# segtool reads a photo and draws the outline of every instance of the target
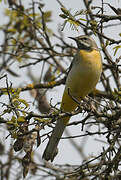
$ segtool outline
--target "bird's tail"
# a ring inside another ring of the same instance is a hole
[[[54,129],[47,145],[43,155],[43,158],[48,161],[49,160],[53,161],[54,158],[57,154],[57,147],[61,137],[63,133],[66,126],[67,125],[70,118],[71,117],[67,116],[57,120],[57,123]],[[76,108],[78,104],[69,96],[67,89],[65,89],[64,94],[62,99],[61,110],[63,110],[65,112],[70,112],[74,110],[76,109],[74,108]]]
[[[54,129],[47,145],[43,155],[43,158],[48,161],[49,160],[53,161],[54,158],[57,154],[57,147],[61,137],[63,133],[66,126],[65,122],[64,124],[65,119],[65,117],[63,121],[63,119],[58,119],[57,123]],[[70,117],[66,117],[66,121],[68,121]]]

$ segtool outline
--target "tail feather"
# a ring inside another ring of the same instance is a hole
[[[43,158],[48,161],[49,160],[53,161],[55,156],[57,155],[57,147],[61,137],[63,133],[66,126],[67,125],[70,118],[69,116],[65,117],[61,118],[63,119],[59,119],[58,118],[57,123],[53,131],[46,148],[43,155]],[[70,112],[72,111],[76,109],[74,108],[76,108],[78,104],[68,95],[68,91],[69,90],[65,89],[64,94],[62,99],[61,110],[63,110],[65,112]]]
[[[54,158],[57,154],[57,147],[61,137],[63,133],[66,126],[66,124],[62,121],[64,120],[60,119],[57,121],[57,123],[54,129],[47,145],[43,155],[43,158],[48,161],[49,160],[53,161]]]

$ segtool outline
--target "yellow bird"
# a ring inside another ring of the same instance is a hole
[[[77,42],[77,51],[75,56],[70,67],[70,69],[66,80],[64,93],[63,94],[61,106],[61,110],[64,112],[70,112],[74,111],[77,107],[78,105],[77,101],[79,102],[94,89],[100,77],[102,70],[101,54],[97,46],[95,41],[90,37],[85,35],[82,35],[78,37],[69,37]],[[71,117],[67,116],[58,120],[50,138],[46,148],[44,152],[43,157],[45,160],[49,160],[53,161],[53,160],[57,153],[57,147],[61,137],[68,122],[70,118]]]

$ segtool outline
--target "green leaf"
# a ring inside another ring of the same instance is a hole
[[[114,89],[114,92],[111,93],[114,95],[115,99],[116,98],[120,100],[121,100],[121,89],[117,90],[118,89]]]
[[[106,47],[109,45],[109,40],[106,40],[105,48]]]
[[[17,117],[13,116],[12,115],[11,122],[16,123],[16,118]]]
[[[66,17],[68,16],[64,14],[60,14],[59,16],[64,19],[68,18]]]
[[[80,25],[79,22],[75,21],[72,19],[68,19],[68,21],[72,27],[72,29],[76,30],[77,31],[78,31],[77,27]]]
[[[62,12],[68,16],[69,16],[70,13],[69,12],[66,8],[62,7],[61,10]]]
[[[38,117],[34,118],[34,120],[39,122],[40,123],[48,123],[52,120],[50,119],[43,119],[45,118],[41,119],[43,118],[36,118]]]
[[[52,13],[51,11],[48,11],[44,13],[44,18],[46,22],[50,22],[51,21],[51,17]]]
[[[119,48],[120,50],[121,46],[121,45],[117,45],[119,46],[116,46],[112,49],[116,50],[114,52],[114,56],[115,56]]]
[[[7,32],[10,33],[15,33],[16,31],[16,29],[14,28],[10,28],[12,29],[8,29]]]
[[[87,20],[83,18],[79,18],[79,20],[83,21],[87,21]]]
[[[19,116],[17,120],[18,123],[22,123],[25,122],[25,117],[23,116]]]
[[[26,108],[30,106],[29,105],[26,101],[27,100],[21,99],[19,97],[18,101],[23,104],[24,104]]]

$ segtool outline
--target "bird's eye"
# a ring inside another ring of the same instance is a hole
[[[85,38],[84,36],[83,40],[87,40],[86,36]]]

